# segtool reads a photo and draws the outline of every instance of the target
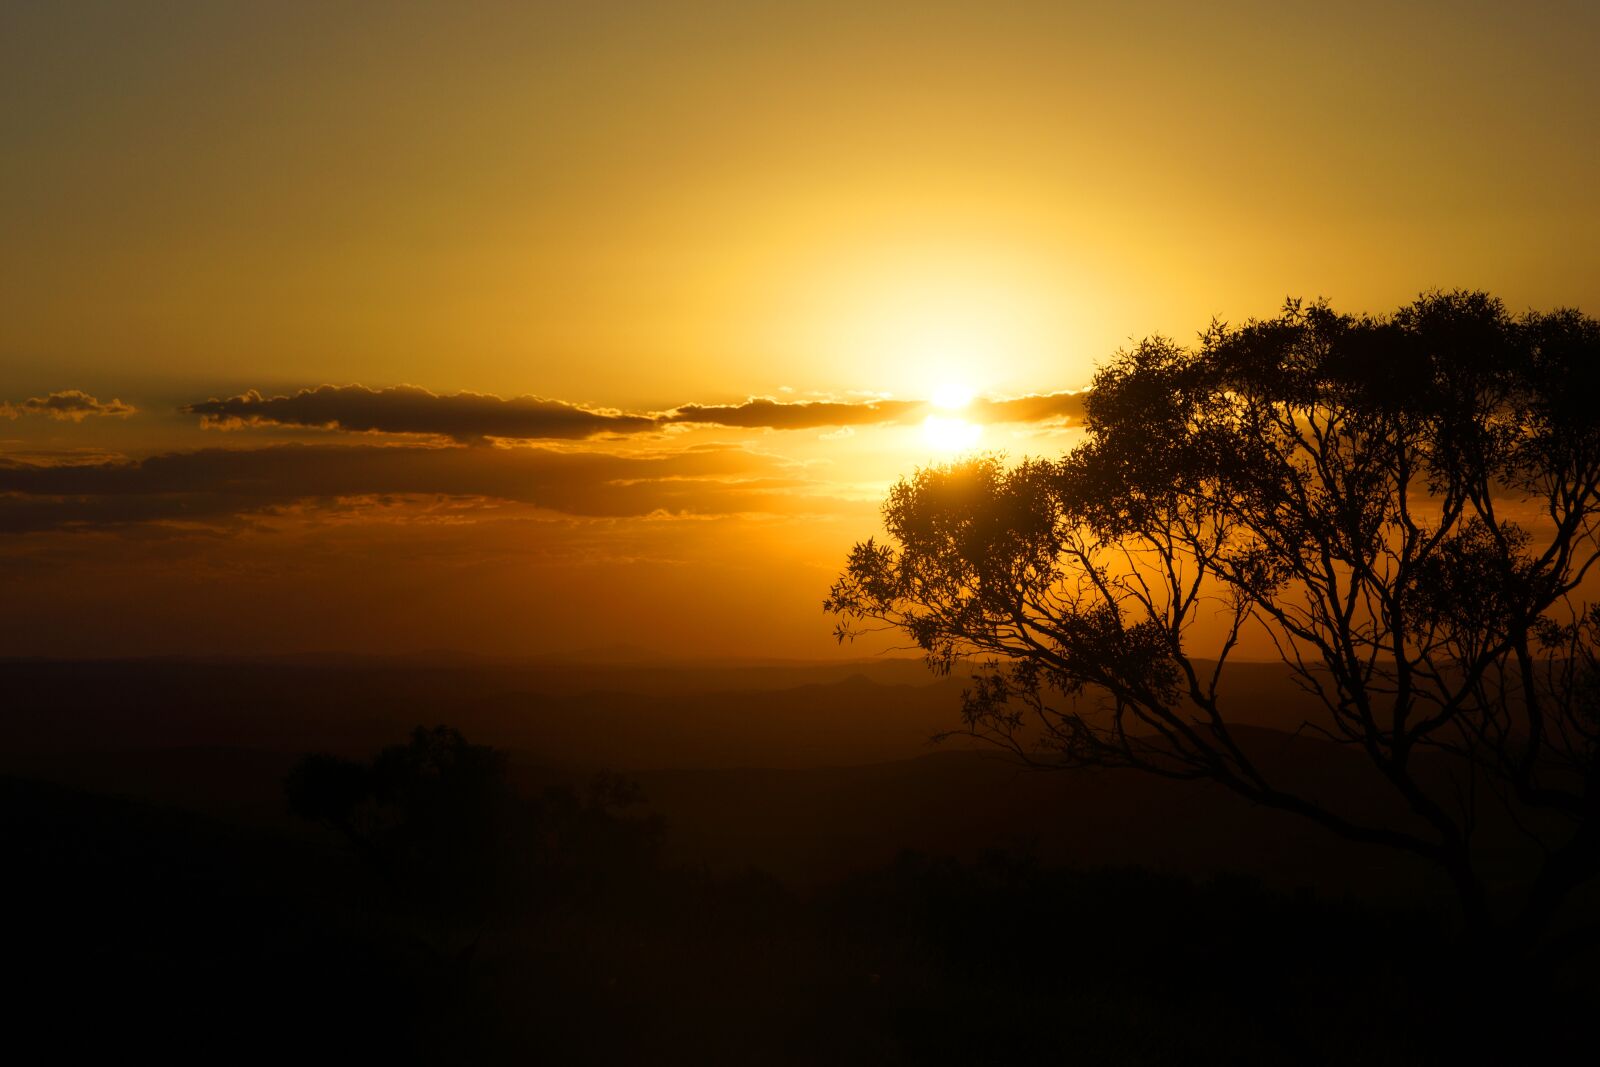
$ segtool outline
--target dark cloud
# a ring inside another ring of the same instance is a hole
[[[83,391],[74,389],[53,392],[43,397],[35,397],[14,403],[0,403],[0,417],[15,418],[27,414],[43,415],[56,420],[80,422],[91,416],[127,417],[135,413],[137,409],[117,398],[103,402]]]
[[[768,398],[752,398],[738,405],[684,405],[661,417],[664,422],[786,430],[912,423],[937,410],[929,402],[912,400],[880,400],[849,402],[821,401],[780,401]],[[1082,393],[1063,392],[1001,400],[977,399],[959,413],[969,419],[985,423],[1046,421],[1064,417],[1082,417]]]
[[[1066,391],[1048,394],[1037,394],[1002,400],[975,400],[966,413],[976,421],[997,423],[1004,422],[1043,422],[1066,418],[1076,420],[1083,417],[1085,391]]]
[[[481,443],[489,439],[582,439],[604,434],[626,435],[658,431],[671,424],[751,429],[796,430],[913,423],[935,410],[925,401],[880,399],[853,401],[812,400],[782,401],[758,396],[737,404],[686,404],[662,413],[639,414],[593,409],[555,400],[527,397],[508,399],[468,392],[442,396],[409,385],[378,390],[358,386],[326,386],[268,398],[257,392],[187,405],[183,411],[201,416],[207,425],[273,425],[442,436],[464,443]],[[1063,392],[1001,400],[976,400],[964,411],[967,417],[984,422],[1030,422],[1082,416],[1082,393]]]
[[[305,502],[326,502],[355,497],[462,497],[515,503],[585,517],[638,517],[663,512],[682,516],[801,512],[818,506],[781,461],[737,448],[700,448],[662,455],[628,456],[531,448],[488,448],[283,445],[257,449],[214,449],[159,455],[139,461],[66,466],[0,465],[0,533],[74,528],[89,529],[151,523],[220,524]]]
[[[630,434],[657,429],[653,418],[582,407],[561,401],[528,396],[505,399],[496,396],[463,392],[445,396],[407,385],[375,390],[359,385],[325,385],[288,395],[267,397],[256,391],[224,399],[215,398],[186,406],[183,412],[202,416],[205,425],[224,426],[248,425],[313,427],[347,431],[437,435],[465,443],[480,443],[489,438],[566,440],[591,438],[603,434]]]
[[[659,417],[666,423],[696,424],[743,428],[763,428],[787,430],[909,422],[927,412],[928,406],[924,401],[884,400],[852,402],[818,401],[779,401],[768,398],[752,398],[737,405],[684,405]]]

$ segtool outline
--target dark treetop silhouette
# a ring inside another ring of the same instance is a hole
[[[1291,301],[1279,317],[1235,327],[1214,324],[1191,350],[1158,337],[1119,354],[1098,371],[1087,399],[1086,440],[1062,458],[1006,465],[992,455],[919,471],[893,488],[884,508],[891,543],[858,543],[824,607],[840,617],[840,640],[876,623],[906,631],[941,672],[970,657],[982,665],[963,701],[966,730],[1051,767],[1125,766],[1174,777],[1216,780],[1252,801],[1297,813],[1347,837],[1402,849],[1440,864],[1458,890],[1468,933],[1524,950],[1545,937],[1563,900],[1600,870],[1597,842],[1600,614],[1574,599],[1595,558],[1600,501],[1600,323],[1572,311],[1514,316],[1483,293],[1431,293],[1389,317],[1355,317]],[[1230,657],[1249,627],[1263,628],[1294,677],[1321,710],[1305,726],[1364,753],[1377,787],[1402,803],[1404,818],[1363,818],[1263,772],[1221,687]],[[1474,837],[1490,803],[1536,839],[1541,860],[1504,909],[1487,887]]]
[[[561,895],[594,895],[606,884],[626,881],[653,864],[661,825],[653,818],[624,816],[620,812],[642,799],[631,781],[606,774],[596,775],[584,797],[569,786],[550,786],[536,796],[522,796],[509,781],[507,752],[470,742],[450,726],[414,729],[408,744],[385,746],[369,764],[325,754],[308,755],[297,763],[283,784],[290,809],[299,817],[330,824],[373,871],[413,902],[447,913],[484,915]]]

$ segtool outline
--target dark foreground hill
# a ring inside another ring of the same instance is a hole
[[[161,1048],[168,1058],[226,1060],[262,1055],[572,1063],[1460,1063],[1505,1039],[1516,1057],[1554,1048],[1589,1012],[1595,986],[1573,971],[1555,991],[1489,981],[1449,943],[1449,896],[1427,871],[1388,852],[1341,843],[1294,818],[1250,807],[1217,789],[1124,773],[1038,774],[972,749],[928,744],[955,720],[960,679],[929,680],[918,663],[890,662],[836,666],[626,667],[272,663],[1,664],[0,813],[15,923],[11,969],[30,978],[12,1013],[67,1052]],[[498,847],[543,854],[541,863],[435,869],[433,886],[492,877],[495,892],[426,900],[398,872],[368,863],[329,827],[289,816],[282,781],[309,750],[366,758],[420,724],[444,723],[509,752],[513,792],[545,813],[530,833]],[[1377,819],[1399,818],[1385,798],[1350,788],[1353,754],[1283,730],[1293,696],[1264,668],[1244,682],[1258,726],[1240,735],[1274,775]],[[647,803],[614,816],[576,801],[599,768],[625,771]],[[1506,840],[1506,864],[1515,862],[1515,828],[1490,828]],[[616,851],[615,841],[649,842],[645,852]]]
[[[709,874],[666,864],[577,871],[579,882],[536,885],[494,913],[455,914],[422,904],[325,841],[275,834],[173,809],[0,778],[0,838],[5,842],[11,915],[6,961],[17,982],[7,1001],[8,1039],[51,1062],[151,1054],[166,1062],[312,1061],[609,1064],[1018,1064],[1076,1062],[1100,1064],[1452,1064],[1466,1062],[1565,1062],[1557,1052],[1586,1032],[1589,1005],[1580,992],[1486,991],[1425,909],[1373,907],[1266,889],[1246,878],[1192,880],[1135,869],[1066,868],[999,851],[964,861],[913,854],[801,893],[756,872]]]

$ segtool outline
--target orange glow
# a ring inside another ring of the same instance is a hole
[[[1273,315],[1287,294],[1355,309],[1396,308],[1427,287],[1484,286],[1515,307],[1600,307],[1600,168],[1588,130],[1599,81],[1596,5],[1536,5],[1515,15],[1429,0],[1360,13],[1295,4],[1247,11],[1158,0],[1146,5],[1002,4],[629,4],[492,4],[467,1],[376,16],[359,5],[186,4],[153,21],[114,5],[92,20],[70,5],[22,5],[0,24],[0,118],[15,165],[0,172],[0,566],[10,606],[29,585],[32,608],[0,612],[0,646],[17,655],[264,646],[598,645],[623,639],[783,656],[841,655],[811,604],[896,477],[974,449],[1057,455],[1082,427],[1082,405],[1036,400],[1089,385],[1096,361],[1154,332],[1186,342],[1212,319]],[[540,622],[525,604],[576,596],[557,579],[583,571],[594,603],[627,607],[583,622]],[[405,633],[353,624],[395,604],[418,605]],[[96,637],[86,627],[147,603],[136,623]],[[203,592],[169,617],[160,606],[187,582]],[[654,623],[666,602],[688,606],[670,635]],[[756,596],[774,566],[791,586]],[[746,623],[757,601],[771,624]]]

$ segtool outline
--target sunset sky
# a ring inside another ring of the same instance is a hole
[[[875,532],[880,498],[896,476],[967,447],[1050,455],[1070,446],[1095,361],[1149,333],[1190,339],[1210,321],[1272,314],[1288,296],[1327,297],[1342,311],[1390,311],[1431,287],[1488,289],[1513,309],[1600,308],[1600,4],[1505,3],[488,3],[61,3],[0,3],[0,655],[246,654],[296,651],[566,653],[621,645],[668,655],[810,658],[837,654],[820,603],[850,544]]]

